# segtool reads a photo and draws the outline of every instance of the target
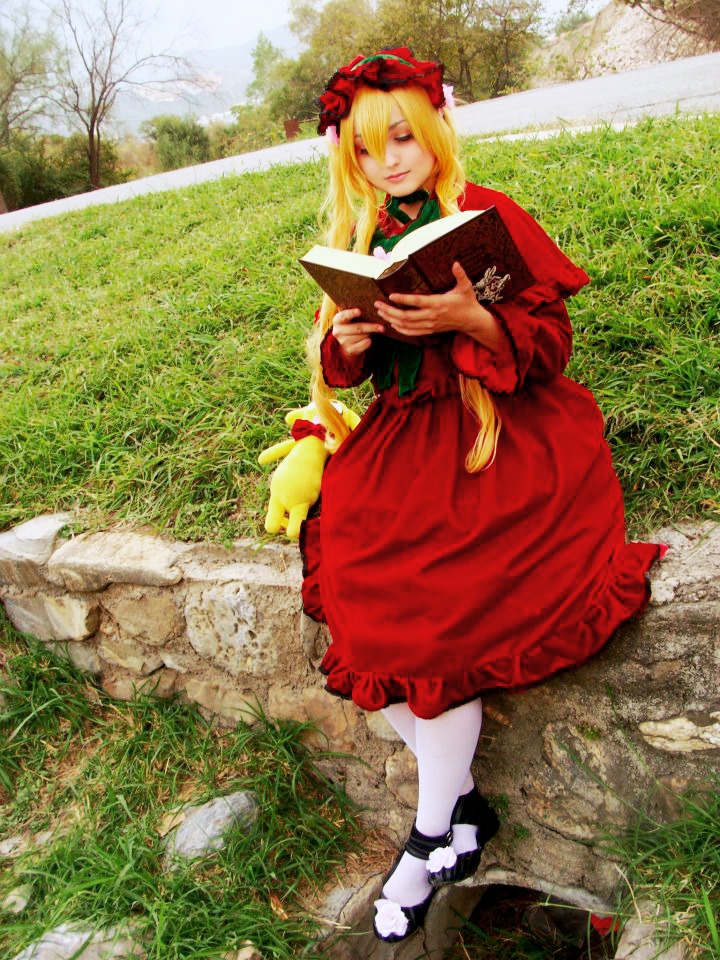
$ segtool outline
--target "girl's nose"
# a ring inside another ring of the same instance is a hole
[[[386,149],[385,162],[386,167],[391,168],[397,164],[398,160],[397,154],[392,145],[388,145]]]

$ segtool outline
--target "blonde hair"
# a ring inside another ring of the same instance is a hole
[[[358,133],[370,155],[380,163],[384,162],[393,98],[399,107],[420,147],[435,157],[435,189],[442,217],[458,211],[458,199],[464,190],[465,176],[459,159],[457,134],[449,110],[435,110],[425,91],[418,85],[410,84],[393,90],[392,94],[365,86],[360,87],[354,97],[349,114],[340,124],[339,147],[330,147],[330,186],[321,212],[329,221],[327,244],[332,247],[367,253],[377,224],[381,200],[377,190],[366,178],[359,166],[354,139]],[[312,397],[322,422],[333,436],[334,448],[338,447],[349,433],[349,429],[332,404],[334,392],[325,382],[320,361],[320,345],[339,309],[326,294],[323,299],[315,329],[308,341],[308,354],[312,372]],[[494,460],[501,423],[490,394],[476,380],[459,375],[462,398],[466,406],[479,422],[479,433],[464,462],[468,472],[478,472],[491,464]]]

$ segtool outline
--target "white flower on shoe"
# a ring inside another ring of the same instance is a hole
[[[451,845],[446,847],[438,847],[430,853],[427,863],[427,871],[434,873],[439,872],[444,868],[451,868],[457,863],[457,856]]]
[[[390,900],[384,899],[378,899],[373,903],[376,910],[375,925],[379,934],[384,937],[391,935],[404,936],[408,927],[408,919],[404,913],[400,905]]]

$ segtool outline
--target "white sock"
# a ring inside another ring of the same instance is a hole
[[[412,729],[406,712],[396,710],[401,704],[391,706],[392,716],[385,710],[385,715],[411,749],[415,748],[418,764],[419,786],[419,801],[416,823],[418,831],[429,836],[438,836],[448,831],[453,808],[460,793],[472,788],[472,781],[469,771],[479,735],[482,719],[482,706],[479,698],[429,721],[413,716],[415,738],[412,744]],[[416,906],[426,899],[431,889],[428,879],[427,863],[412,856],[406,852],[383,888],[382,896],[406,907]]]

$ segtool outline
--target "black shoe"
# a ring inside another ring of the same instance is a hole
[[[373,921],[373,930],[377,938],[385,942],[394,943],[406,939],[423,924],[431,902],[436,892],[434,887],[423,902],[411,907],[401,906],[393,901],[383,897],[375,901],[376,915]],[[431,838],[419,832],[414,823],[408,840],[385,879],[383,885],[390,879],[405,852],[425,862],[432,852],[439,847],[451,846],[451,832]],[[389,932],[383,933],[378,929],[377,922],[382,916],[381,926]],[[388,924],[394,928],[389,929]]]
[[[474,874],[479,865],[483,847],[499,829],[499,821],[495,812],[484,797],[483,798],[474,786],[470,792],[458,798],[451,817],[451,827],[455,824],[474,824],[477,828],[477,849],[458,854],[455,865],[428,873],[429,882],[435,887],[459,882]]]

